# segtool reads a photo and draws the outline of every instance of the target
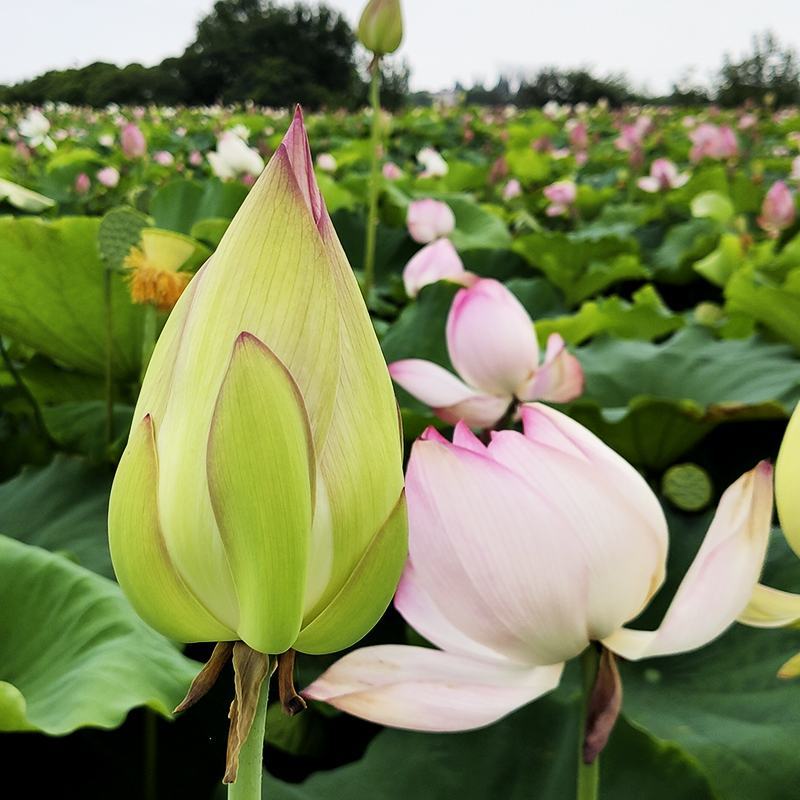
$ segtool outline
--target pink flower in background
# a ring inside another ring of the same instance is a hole
[[[692,145],[690,152],[690,159],[694,164],[705,158],[717,160],[723,160],[735,157],[738,153],[738,142],[732,128],[726,125],[720,126],[710,123],[702,123],[695,130],[691,131],[689,135]]]
[[[161,150],[157,151],[153,154],[153,160],[158,164],[162,166],[171,166],[174,162],[174,156],[168,151]]]
[[[567,351],[563,339],[556,333],[550,335],[542,364],[533,321],[517,298],[501,283],[492,279],[478,279],[471,287],[460,290],[455,296],[447,320],[446,335],[449,357],[461,379],[437,364],[419,359],[400,360],[389,365],[389,371],[396,383],[427,405],[444,421],[452,423],[462,419],[473,428],[490,428],[504,416],[513,402],[540,399],[552,402],[567,402],[579,396],[583,388],[583,371],[577,359]]]
[[[642,177],[637,180],[637,185],[644,191],[652,193],[677,188],[684,185],[689,179],[689,173],[679,173],[677,166],[671,160],[664,158],[654,159],[651,167],[649,176]]]
[[[427,243],[443,237],[449,236],[455,228],[455,217],[451,209],[446,203],[432,199],[413,200],[409,205],[407,213],[407,227],[412,238],[419,243]]]
[[[336,171],[337,167],[337,163],[333,155],[329,153],[320,153],[316,159],[316,164],[317,168],[324,172],[332,173]]]
[[[502,196],[504,200],[509,201],[521,195],[522,193],[522,188],[519,180],[512,178],[506,184],[503,189]]]
[[[777,181],[769,189],[763,202],[760,215],[757,220],[760,227],[773,237],[777,237],[781,232],[792,225],[796,215],[795,202],[791,191],[783,181]]]
[[[197,167],[201,165],[203,161],[203,157],[201,153],[197,150],[193,150],[189,155],[188,160],[189,164],[194,167]]]
[[[466,271],[456,250],[449,239],[443,238],[428,244],[416,253],[408,262],[403,271],[403,280],[406,293],[409,297],[414,298],[424,286],[444,279],[464,285],[471,285],[478,278],[473,274]]]
[[[15,145],[15,151],[20,158],[25,161],[29,161],[31,159],[32,153],[31,149],[22,141],[17,141]]]
[[[77,194],[82,195],[87,194],[91,186],[91,182],[89,176],[85,173],[81,172],[76,177],[74,183],[74,187]]]
[[[147,148],[145,136],[136,124],[132,123],[128,123],[123,128],[120,135],[120,141],[123,154],[128,158],[137,158],[142,157],[145,153]]]
[[[402,170],[393,162],[386,162],[382,168],[382,173],[384,178],[394,181],[402,177]]]
[[[757,125],[758,121],[758,117],[756,115],[749,113],[742,115],[739,119],[738,124],[738,128],[743,131],[749,130],[753,128]]]
[[[630,660],[688,652],[704,646],[724,632],[747,606],[763,565],[770,533],[772,510],[772,469],[765,461],[737,480],[722,496],[714,518],[659,627],[651,632],[624,627],[646,607],[664,582],[669,535],[667,523],[657,497],[639,473],[586,428],[558,411],[536,404],[521,408],[524,432],[494,431],[487,446],[459,423],[451,443],[430,427],[412,447],[406,478],[409,525],[409,558],[395,598],[395,608],[418,633],[440,649],[402,645],[381,645],[355,650],[339,660],[302,693],[308,698],[325,701],[348,713],[392,727],[443,732],[486,726],[557,687],[565,664],[595,642]]]
[[[570,144],[573,150],[577,152],[582,152],[587,150],[589,145],[588,127],[585,122],[572,119],[566,123]]]
[[[552,217],[565,215],[570,212],[577,197],[577,186],[572,180],[565,180],[556,182],[546,187],[543,191],[544,196],[550,203],[545,212],[547,215]]]
[[[113,188],[118,185],[120,178],[120,172],[115,168],[111,166],[104,168],[97,172],[96,178],[100,184],[108,188]]]

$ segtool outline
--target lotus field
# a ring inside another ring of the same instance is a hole
[[[221,797],[280,800],[440,798],[581,799],[788,800],[800,789],[800,421],[788,422],[800,397],[800,110],[580,106],[534,110],[439,107],[396,112],[310,113],[255,107],[114,107],[98,110],[53,104],[0,108],[0,755],[3,793],[90,798]]]

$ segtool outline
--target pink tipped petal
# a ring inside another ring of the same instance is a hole
[[[460,290],[455,297],[449,313],[446,332],[449,353],[456,370],[471,385],[490,394],[511,394],[530,377],[538,365],[538,345],[532,321],[520,302],[502,283],[492,279],[483,279],[475,282],[470,288]]]
[[[422,248],[409,260],[403,271],[403,278],[406,294],[410,297],[415,297],[423,287],[441,280],[448,280],[466,285],[467,275],[462,262],[455,248],[449,239],[439,239]]]
[[[448,732],[474,729],[488,725],[555,688],[563,670],[563,664],[537,668],[506,666],[426,648],[397,645],[383,645],[356,650],[340,659],[302,693],[306,698],[325,701],[339,709],[367,720],[392,727],[431,732]]]
[[[570,454],[557,447],[543,446],[513,431],[500,431],[493,436],[487,452],[491,458],[522,478],[535,502],[527,523],[541,539],[538,550],[527,557],[541,561],[535,580],[529,563],[524,565],[537,594],[539,617],[530,619],[526,637],[534,637],[539,652],[559,652],[560,645],[574,647],[574,642],[602,639],[639,614],[663,579],[666,550],[666,522],[655,495],[630,465],[626,472],[608,467],[604,460]],[[569,609],[572,616],[557,619]],[[515,547],[513,558],[519,557]]]
[[[419,437],[423,441],[434,441],[445,444],[449,444],[448,440],[433,426],[428,426]]]
[[[480,454],[485,454],[486,446],[477,438],[468,425],[462,421],[458,421],[455,426],[453,438],[453,444]]]
[[[471,639],[515,662],[541,665],[561,662],[581,652],[587,644],[586,601],[580,587],[585,585],[586,561],[579,538],[554,530],[553,520],[558,518],[559,499],[542,497],[514,472],[485,455],[457,446],[418,441],[413,447],[407,473],[406,487],[409,515],[409,551],[416,577],[447,621]]]
[[[421,583],[410,561],[406,566],[394,599],[395,607],[408,623],[423,637],[445,651],[456,654],[488,660],[506,661],[503,656],[473,639],[447,619]]]
[[[772,467],[766,462],[761,462],[756,468],[746,473],[727,489],[723,495],[703,543],[681,584],[659,628],[651,632],[621,629],[603,641],[607,647],[622,656],[631,660],[690,651],[705,645],[723,633],[746,608],[756,586],[766,553],[772,517]]]
[[[757,584],[744,611],[738,616],[737,621],[751,626],[769,628],[782,627],[795,624],[800,621],[800,595]]]
[[[440,418],[447,422],[454,423],[462,419],[471,426],[478,428],[489,427],[502,417],[512,400],[512,396],[503,396],[499,397],[478,392],[472,389],[447,370],[434,363],[419,359],[406,359],[389,364],[389,371],[394,381],[404,389],[431,408]]]
[[[580,397],[584,387],[584,374],[579,360],[566,349],[565,343],[561,336],[555,333],[548,338],[544,363],[537,369],[532,378],[517,393],[518,398],[525,401],[542,400],[555,403],[565,403]]]
[[[316,181],[310,147],[303,119],[302,110],[298,104],[292,122],[280,146],[285,151],[293,176],[314,220],[315,224],[319,225],[324,213],[324,202]]]

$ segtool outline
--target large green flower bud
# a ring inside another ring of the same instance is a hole
[[[369,0],[361,16],[357,30],[358,40],[378,57],[396,51],[400,45],[403,35],[403,26],[400,0]]]
[[[131,434],[112,487],[109,515],[110,546],[118,581],[140,615],[156,629],[181,642],[240,640],[259,652],[278,654],[292,648],[312,654],[346,648],[367,633],[387,607],[396,586],[407,551],[400,433],[391,381],[357,285],[317,188],[302,115],[298,112],[284,140],[248,196],[214,254],[193,279],[174,308],[155,349],[136,408]]]

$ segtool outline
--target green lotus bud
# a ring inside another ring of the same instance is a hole
[[[316,183],[305,130],[299,109],[288,133],[230,225],[217,250],[187,286],[165,325],[144,379],[129,440],[114,481],[108,514],[111,554],[119,583],[140,615],[155,628],[178,641],[242,641],[261,653],[280,654],[292,648],[309,653],[333,652],[351,645],[369,631],[387,607],[398,581],[407,550],[401,443],[392,385],[357,284],[332,225]]]
[[[357,34],[360,42],[377,56],[381,56],[396,51],[400,45],[403,35],[403,27],[401,7],[399,0],[369,0],[360,18]]]

